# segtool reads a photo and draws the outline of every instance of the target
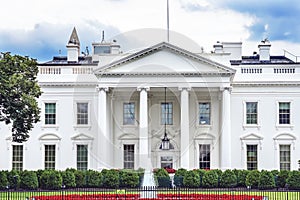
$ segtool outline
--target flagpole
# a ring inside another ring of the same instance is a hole
[[[167,0],[167,41],[169,44],[169,0]]]

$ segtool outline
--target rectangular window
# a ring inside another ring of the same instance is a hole
[[[12,147],[13,152],[11,153],[13,153],[12,158],[12,169],[15,170],[22,171],[23,169],[23,145],[13,145]]]
[[[258,103],[256,102],[246,102],[246,124],[257,124],[258,120],[257,122],[258,117],[257,119],[258,113],[258,109],[257,111]]]
[[[247,145],[247,170],[257,170],[257,166],[258,162],[257,157],[257,145]]]
[[[161,168],[165,168],[166,170],[166,168],[171,169],[173,168],[173,157],[171,156],[162,156],[161,159]]]
[[[279,146],[280,152],[280,170],[290,170],[291,158],[290,145],[281,145]]]
[[[132,102],[128,102],[130,103],[124,103],[123,106],[123,125],[134,125],[135,123],[135,104]]]
[[[199,125],[209,125],[211,124],[210,121],[211,108],[210,103],[206,102],[204,103],[200,102],[202,103],[199,103]]]
[[[77,170],[79,170],[86,171],[88,168],[88,145],[77,145]]]
[[[88,123],[88,103],[77,103],[77,124],[80,125],[87,125]]]
[[[50,125],[56,124],[56,103],[45,103],[45,124]]]
[[[123,146],[124,154],[124,169],[134,169],[134,145],[125,145]]]
[[[279,124],[290,124],[290,102],[279,102]]]
[[[161,124],[163,125],[167,124],[165,125],[172,125],[173,123],[173,104],[171,102],[167,102],[165,103],[161,103]]]
[[[199,168],[202,169],[210,169],[210,145],[208,144],[200,144],[199,147]]]
[[[55,169],[56,153],[55,149],[55,145],[45,145],[45,169]]]

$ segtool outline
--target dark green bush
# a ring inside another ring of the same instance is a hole
[[[258,184],[259,189],[270,189],[275,188],[275,180],[273,175],[272,172],[264,170],[263,170],[260,172]]]
[[[12,171],[7,172],[7,178],[9,183],[8,183],[10,188],[19,188],[20,184],[20,178],[19,171],[14,170],[10,170]]]
[[[86,181],[87,183],[86,179],[85,172],[80,170],[75,170],[74,172],[76,187],[82,188],[80,187],[86,187]]]
[[[183,184],[185,187],[194,188],[200,187],[200,177],[199,173],[195,170],[189,170],[191,171],[187,171],[185,177],[184,175]]]
[[[102,174],[100,172],[93,170],[88,170],[85,172],[86,186],[89,187],[102,187]]]
[[[121,187],[130,188],[135,188],[139,186],[140,185],[139,181],[139,177],[138,173],[132,170],[124,170],[120,171],[120,185]]]
[[[7,171],[0,171],[0,190],[6,189],[6,187],[7,187],[9,183],[7,177]]]
[[[289,174],[289,175],[286,181],[287,185],[289,189],[298,189],[296,190],[300,189],[300,171],[291,171]]]
[[[278,174],[276,178],[276,186],[279,187],[284,188],[286,185],[287,177],[288,179],[290,171],[286,170],[281,170]]]
[[[114,169],[107,170],[105,169],[101,171],[103,178],[103,187],[110,188],[118,188],[119,186],[119,171],[118,171]]]
[[[237,186],[240,187],[246,187],[246,178],[249,172],[248,170],[238,170],[237,173]]]
[[[203,187],[213,188],[214,187],[218,187],[218,172],[215,170],[209,170],[208,172],[207,170],[203,176],[202,181]]]
[[[61,173],[63,184],[66,188],[72,188],[76,187],[76,181],[75,177],[74,172],[73,172],[70,170],[65,170],[67,171],[62,171]]]
[[[52,170],[45,170],[42,174],[40,178],[41,184],[41,188],[44,189],[60,189],[62,186],[62,179],[61,175],[58,171]]]
[[[161,168],[162,169],[156,169],[154,172],[155,178],[157,182],[159,188],[160,187],[165,187],[163,188],[171,187],[172,185],[170,177],[168,173],[165,169]]]
[[[44,171],[45,170],[40,169],[34,172],[36,173],[38,180],[38,185],[40,186],[41,185],[40,178],[41,176]]]
[[[237,184],[237,180],[236,176],[233,171],[228,169],[229,170],[225,170],[221,175],[220,180],[220,186],[223,187],[235,187]]]
[[[257,170],[253,170],[249,171],[249,172],[246,178],[246,185],[247,187],[256,188],[258,187],[258,183],[259,177],[260,172]]]
[[[278,176],[279,172],[278,170],[271,170],[271,174],[272,173],[274,177]]]
[[[174,178],[174,185],[177,187],[183,187],[183,180],[187,172],[187,170],[182,168],[178,169],[175,173]]]
[[[37,172],[32,171],[28,171],[26,170],[22,172],[21,171],[20,178],[21,176],[20,181],[20,187],[24,189],[28,189],[30,190],[37,189],[39,185],[38,184],[38,179],[36,173]]]

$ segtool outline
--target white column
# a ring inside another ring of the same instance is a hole
[[[149,152],[148,129],[148,98],[147,91],[149,91],[149,87],[142,87],[137,89],[140,91],[140,99],[139,110],[140,108],[139,115],[139,119],[140,117],[139,124],[139,167],[146,169],[151,169],[152,167],[151,160],[151,156]]]
[[[221,160],[221,164],[220,166],[222,170],[229,169],[231,169],[231,138],[231,112],[230,114],[231,109],[230,92],[230,88],[223,88],[222,97],[222,117],[221,136],[221,147],[220,152]]]
[[[180,146],[180,150],[181,154],[179,155],[181,156],[180,161],[180,166],[181,168],[190,169],[190,145],[189,126],[189,92],[190,88],[179,88],[180,91],[181,89],[181,127]]]
[[[109,168],[111,168],[110,157],[112,157],[112,151],[110,148],[111,143],[109,135],[108,125],[107,106],[107,96],[108,88],[106,87],[98,87],[99,96],[98,97],[98,144],[97,142],[98,148],[98,153],[97,157],[98,161],[98,169]]]

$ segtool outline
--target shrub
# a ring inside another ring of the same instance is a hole
[[[41,188],[46,189],[60,189],[62,185],[62,179],[61,175],[58,171],[52,170],[45,170],[42,174],[40,178],[41,184]]]
[[[214,188],[212,187],[217,187],[218,185],[218,172],[215,170],[208,170],[210,171],[206,171],[205,174],[204,174],[202,179],[203,187]]]
[[[286,185],[287,177],[288,179],[289,175],[290,172],[286,170],[281,170],[278,174],[276,180],[276,186],[279,187],[284,188]]]
[[[287,185],[289,189],[300,189],[300,171],[291,171],[289,174],[289,175],[286,181]]]
[[[40,186],[41,185],[40,178],[41,176],[44,171],[45,170],[40,169],[34,172],[36,173],[38,180],[38,185]]]
[[[174,185],[177,187],[182,187],[183,185],[183,180],[187,172],[187,170],[182,168],[178,169],[175,173],[174,178]]]
[[[76,170],[74,172],[76,187],[85,187],[86,185],[86,180],[85,173],[84,171]]]
[[[2,190],[7,188],[5,187],[7,187],[9,183],[8,184],[7,173],[6,171],[0,171],[0,189]]]
[[[259,177],[258,186],[261,189],[271,189],[275,187],[275,182],[274,177],[272,173],[272,172],[264,170],[263,169],[260,173]]]
[[[248,187],[257,188],[258,186],[258,180],[259,174],[260,174],[258,170],[251,170],[248,174],[246,178],[246,186]]]
[[[119,172],[117,170],[113,169],[107,170],[105,169],[101,172],[103,176],[103,186],[109,188],[118,188],[119,186]]]
[[[187,171],[186,174],[183,179],[183,183],[185,187],[192,187],[190,188],[200,187],[200,177],[198,172],[194,170],[189,170],[191,171]]]
[[[132,170],[124,170],[120,171],[120,186],[122,187],[131,188],[135,188],[139,186],[139,177],[138,173]]]
[[[25,170],[26,171],[21,172],[20,179],[20,187],[24,189],[28,189],[30,190],[37,189],[38,187],[38,179],[36,174],[37,173],[33,171],[29,171]]]
[[[238,170],[237,173],[237,186],[242,187],[246,187],[246,178],[249,172],[248,170]]]
[[[236,176],[232,170],[225,170],[222,174],[220,178],[220,185],[223,187],[235,187],[237,184],[237,180]]]
[[[102,185],[102,174],[100,172],[92,170],[88,170],[85,172],[86,186],[89,187],[101,187]]]
[[[64,186],[68,188],[72,188],[76,187],[76,182],[74,172],[70,170],[68,170],[61,172],[61,173],[63,184]]]
[[[10,188],[19,188],[20,183],[20,179],[19,172],[20,171],[12,170],[8,172],[7,173],[7,178],[9,183],[8,183]]]
[[[161,168],[162,169],[157,169],[154,171],[155,177],[155,178],[157,181],[158,187],[171,187],[171,180],[168,173],[165,169]]]

